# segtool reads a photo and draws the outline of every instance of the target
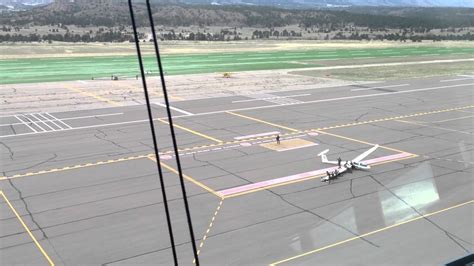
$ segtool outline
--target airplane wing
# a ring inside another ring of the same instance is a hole
[[[336,161],[329,161],[327,158],[326,153],[330,150],[328,149],[327,149],[317,155],[320,156],[323,163],[334,164],[334,165],[338,165],[338,162]]]
[[[373,152],[380,146],[378,144],[376,145],[363,153],[358,156],[351,161],[355,162],[359,162],[361,161]]]

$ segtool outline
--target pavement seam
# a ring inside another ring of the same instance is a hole
[[[33,234],[21,217],[15,209],[4,193],[4,192],[0,190],[0,194],[16,217],[27,232],[32,240],[51,266],[52,266],[56,265],[54,263]]]
[[[369,232],[359,236],[354,237],[341,241],[313,250],[285,259],[275,262],[268,264],[272,266],[280,264],[287,262],[309,255],[343,244],[371,235],[387,230],[409,223],[435,215],[446,211],[464,206],[470,204],[474,203],[474,199],[469,201],[465,202],[443,209],[416,217],[402,222],[398,223],[385,227]]]

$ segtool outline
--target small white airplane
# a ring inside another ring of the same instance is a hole
[[[365,158],[377,149],[379,146],[378,144],[373,147],[358,156],[350,161],[343,161],[339,159],[338,161],[329,161],[326,155],[329,150],[328,148],[317,155],[320,156],[323,163],[331,164],[340,166],[332,172],[328,171],[326,176],[321,177],[321,182],[329,182],[334,179],[335,179],[340,175],[347,171],[352,171],[352,169],[362,170],[366,170],[370,169],[370,166],[361,162]]]

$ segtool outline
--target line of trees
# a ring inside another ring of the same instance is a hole
[[[134,41],[133,35],[128,34],[124,34],[118,31],[114,32],[110,31],[92,35],[88,33],[82,34],[73,34],[69,33],[63,34],[54,34],[40,35],[35,33],[26,35],[18,34],[10,34],[0,35],[0,42],[50,42],[54,41],[65,42],[119,42]],[[405,41],[420,42],[424,40],[440,41],[447,40],[455,40],[474,41],[474,34],[470,33],[460,34],[456,35],[452,34],[442,35],[429,34],[425,35],[408,35],[396,33],[382,34],[365,34],[353,33],[349,35],[344,35],[341,31],[332,37],[328,34],[323,38],[327,40],[372,40]],[[242,38],[237,34],[233,35],[202,33],[202,32],[182,34],[174,31],[161,35],[160,40],[180,40],[203,41],[232,41],[247,40],[248,37]],[[252,34],[251,39],[292,38],[302,38],[302,33],[298,33],[293,31],[265,31],[255,30]],[[145,38],[145,34],[139,34],[140,40]]]
[[[41,41],[50,42],[54,41],[67,42],[117,42],[134,41],[133,36],[129,34],[124,34],[118,31],[109,31],[107,32],[99,33],[92,35],[88,33],[82,34],[74,34],[70,33],[60,34],[52,34],[40,35],[35,33],[26,35],[18,34],[10,34],[0,35],[0,42],[43,42]],[[139,38],[144,38],[144,34],[140,34]]]
[[[353,33],[349,35],[345,35],[341,32],[338,32],[335,36],[330,39],[337,40],[378,40],[401,41],[406,41],[408,40],[416,42],[424,40],[440,41],[445,40],[453,40],[462,41],[460,40],[469,41],[474,41],[474,35],[469,32],[463,34],[453,35],[455,34],[439,35],[432,34],[420,35],[409,35],[396,33],[384,34],[365,34]],[[326,38],[329,39],[329,37]]]

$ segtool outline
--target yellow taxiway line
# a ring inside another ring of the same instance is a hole
[[[0,181],[4,180],[17,178],[37,175],[65,171],[76,169],[89,167],[114,163],[126,161],[146,158],[150,155],[141,155],[137,156],[133,156],[116,159],[113,159],[105,161],[101,161],[90,163],[80,164],[72,166],[68,166],[60,168],[56,168],[34,172],[30,172],[23,174],[16,174],[12,176],[8,177],[0,177]]]
[[[65,87],[68,89],[78,93],[86,96],[91,97],[98,100],[102,102],[105,102],[114,106],[123,106],[123,104],[120,104],[120,103],[103,97],[93,93],[84,91],[80,89],[70,86],[66,85]]]
[[[224,199],[241,196],[244,195],[249,194],[260,191],[270,189],[277,187],[284,186],[301,182],[313,179],[319,178],[326,175],[327,174],[321,174],[312,176],[300,179],[281,183],[255,189],[238,193],[229,195],[224,197]],[[419,156],[415,154],[411,154],[413,155],[407,157],[389,160],[382,162],[371,164],[371,166],[373,166],[382,165],[387,163],[399,161],[414,158]]]
[[[174,127],[176,127],[183,130],[191,133],[198,136],[211,140],[220,144],[220,143],[224,143],[223,141],[210,136],[196,131],[185,127],[183,126],[178,125],[175,123],[173,123]],[[157,119],[161,122],[167,124],[169,124],[169,122],[163,119]]]
[[[292,128],[277,124],[266,121],[252,117],[240,114],[233,112],[228,111],[227,113],[236,116],[244,118],[269,125],[283,129],[293,132],[302,132],[302,131]]]
[[[226,112],[230,114],[231,114],[247,119],[270,125],[276,127],[286,129],[296,133],[310,132],[310,131],[339,138],[368,145],[373,146],[376,144],[368,142],[340,135],[326,132],[319,129],[313,129],[304,131],[292,128],[266,121],[256,118],[231,112]],[[389,150],[402,153],[406,153],[413,154],[411,153],[392,148],[380,145],[380,147]]]
[[[418,217],[414,218],[382,228],[354,237],[332,244],[316,249],[285,259],[269,264],[272,266],[288,262],[309,255],[328,249],[334,247],[359,239],[381,232],[403,225],[409,223],[428,217],[450,210],[474,203],[474,199],[466,202],[459,204],[443,209],[437,211],[422,215]]]
[[[279,135],[282,136],[290,136],[303,133],[315,132],[319,132],[322,134],[337,136],[337,137],[359,142],[364,144],[373,145],[372,143],[364,142],[366,141],[357,140],[343,136],[334,134],[323,130],[354,126],[387,121],[432,114],[456,111],[461,112],[466,109],[474,108],[473,104],[468,106],[464,106],[418,113],[394,117],[390,117],[354,123],[319,128],[300,131],[296,129],[286,127],[272,123],[271,125],[289,130],[292,132]],[[68,170],[104,164],[143,158],[150,156],[151,154],[143,155],[132,157],[121,158],[104,162],[96,162],[79,165],[65,167],[26,173],[24,174],[16,174],[10,177],[0,176],[0,181],[14,178],[31,176],[55,172]],[[270,139],[276,136],[264,136],[262,137],[251,138],[242,140],[222,142],[222,141],[211,137],[213,141],[218,142],[212,144],[190,147],[179,149],[179,152],[185,152],[208,148],[241,143],[251,141]],[[382,147],[394,151],[401,152],[403,151],[388,147]],[[244,118],[250,118],[250,117],[234,113],[234,115]],[[253,121],[264,122],[263,120],[252,118]],[[169,154],[174,151],[166,151],[161,154]]]
[[[197,255],[199,255],[201,250],[208,235],[211,229],[215,222],[215,220],[222,206],[222,204],[224,200],[224,198],[222,198],[212,218],[211,219],[210,223],[207,230],[203,236],[203,237],[200,243],[199,248],[197,251]],[[195,260],[193,260],[193,264],[195,264]]]
[[[54,266],[55,264],[37,240],[23,220],[16,210],[6,196],[3,191],[0,190],[0,194],[3,198],[9,207],[15,215],[29,235],[37,247],[46,259],[51,266]]]
[[[183,177],[187,180],[193,183],[207,191],[221,199],[223,199],[223,196],[219,193],[200,182],[189,176],[183,173]],[[175,169],[172,167],[162,162],[160,162],[160,165],[170,171],[178,175],[179,175],[179,172]],[[156,162],[156,158],[153,156],[148,156],[148,160],[149,159],[153,161]]]

